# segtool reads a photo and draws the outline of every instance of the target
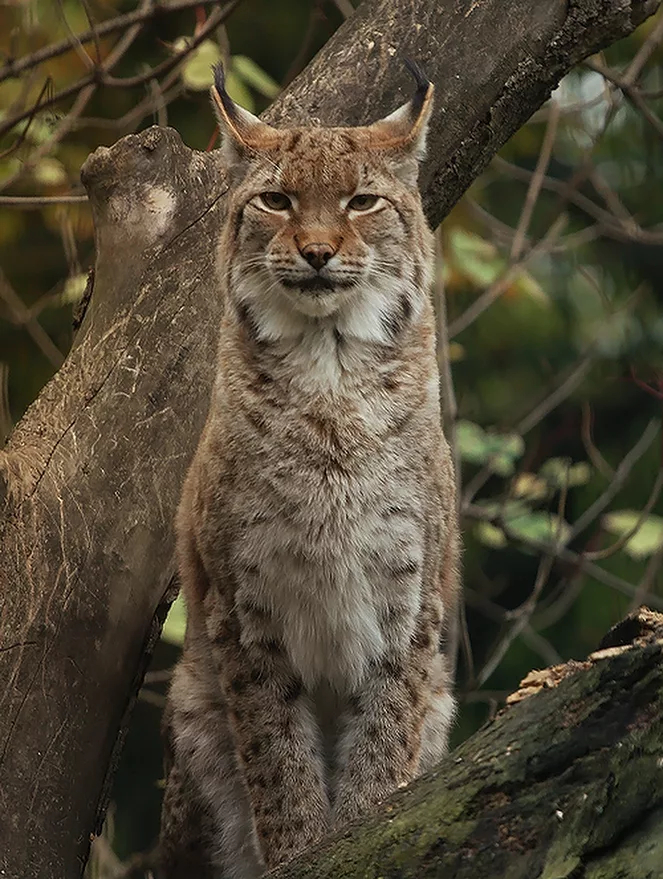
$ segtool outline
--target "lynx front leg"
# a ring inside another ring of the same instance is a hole
[[[400,785],[409,782],[418,774],[423,747],[428,751],[430,734],[428,721],[432,706],[437,711],[441,704],[448,706],[446,724],[441,725],[436,717],[436,733],[445,740],[438,743],[440,753],[444,752],[449,722],[453,714],[453,700],[446,690],[445,675],[439,673],[444,660],[437,650],[437,637],[431,627],[427,627],[414,636],[411,650],[402,661],[386,660],[371,674],[361,691],[354,695],[339,746],[337,779],[334,787],[333,806],[335,825],[339,826],[353,819],[383,800]]]
[[[255,642],[247,647],[241,645],[238,637],[229,637],[227,632],[216,641],[217,658],[239,756],[253,808],[257,835],[266,865],[270,868],[286,860],[324,835],[330,825],[330,810],[318,731],[308,698],[279,645],[275,641]]]
[[[161,870],[157,875],[162,879],[256,879],[265,871],[255,831],[252,808],[235,748],[226,705],[222,697],[209,660],[195,644],[190,644],[175,671],[169,701],[170,729],[172,738],[174,763],[169,772],[164,801],[160,847]]]

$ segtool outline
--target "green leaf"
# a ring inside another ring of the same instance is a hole
[[[280,85],[273,79],[249,57],[241,55],[231,57],[230,62],[231,70],[238,78],[264,96],[270,99],[274,99],[280,93]]]
[[[253,97],[250,91],[240,78],[235,74],[233,70],[229,70],[226,75],[225,82],[226,90],[229,95],[235,102],[251,112],[255,110],[255,105]]]
[[[663,546],[663,518],[650,514],[645,517],[632,537],[628,540],[623,548],[626,553],[636,559],[643,559],[653,554]],[[618,536],[630,533],[640,520],[641,512],[636,510],[623,510],[611,512],[603,516],[602,521],[604,527],[610,532]]]
[[[460,420],[456,426],[456,441],[462,460],[479,465],[487,465],[493,473],[506,477],[514,472],[514,461],[524,453],[524,443],[523,438],[516,434],[502,434],[487,432],[480,426],[470,421]]]
[[[512,486],[512,494],[516,497],[527,499],[532,501],[541,500],[548,496],[549,492],[549,487],[547,482],[539,476],[530,472],[522,472],[515,477]]]
[[[5,180],[11,177],[20,170],[22,163],[15,157],[11,157],[0,162],[0,184],[4,183]]]
[[[485,511],[488,515],[500,519],[499,523],[488,523],[498,530],[503,530],[507,542],[510,537],[519,537],[526,541],[535,541],[550,545],[556,545],[567,541],[571,532],[570,526],[556,514],[545,511],[533,511],[525,501],[517,499],[510,499],[505,502],[497,500],[479,500],[476,505]],[[499,540],[491,531],[482,530],[477,536],[487,545],[492,538]],[[519,547],[524,552],[528,551],[526,547]]]
[[[161,638],[166,641],[177,646],[182,646],[186,627],[186,606],[181,593],[171,606],[162,630]]]
[[[463,420],[459,420],[456,425],[456,441],[460,455],[463,459],[472,463],[480,464],[484,462],[485,458],[485,433],[481,427],[473,422]]]
[[[475,535],[480,542],[492,548],[499,549],[504,548],[508,542],[503,530],[497,526],[489,522],[479,522],[476,526],[475,531]]]
[[[71,276],[66,281],[59,300],[59,304],[74,304],[80,301],[85,291],[88,277],[86,273],[83,273]]]
[[[557,488],[572,487],[586,484],[589,480],[591,476],[591,470],[588,462],[579,462],[573,465],[570,458],[557,457],[546,460],[539,471],[539,475],[545,479],[548,483]]]
[[[514,280],[512,285],[517,293],[522,294],[543,304],[549,304],[550,300],[548,295],[538,282],[527,270],[522,270]]]
[[[487,287],[505,270],[506,262],[494,245],[479,236],[460,227],[452,227],[449,236],[449,255],[460,272],[474,285],[480,287]]]
[[[52,186],[65,184],[68,179],[66,171],[64,167],[60,161],[52,157],[45,157],[38,162],[33,171],[33,177],[39,183],[46,186]]]
[[[221,60],[221,51],[218,45],[211,40],[205,40],[192,52],[182,66],[181,76],[184,83],[187,88],[198,91],[207,90],[213,83],[213,66]],[[186,37],[175,42],[174,47],[178,52],[186,45]]]
[[[556,514],[544,511],[523,512],[510,516],[508,514],[504,517],[507,533],[525,540],[532,540],[551,545],[564,544],[569,538],[571,531],[570,526]]]

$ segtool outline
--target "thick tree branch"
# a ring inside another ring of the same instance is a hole
[[[377,876],[393,879],[425,879],[443,876],[465,879],[647,879],[659,877],[663,855],[663,616],[642,610],[613,629],[590,659],[531,673],[507,702],[512,704],[423,779],[397,794],[361,823],[270,875],[275,879],[364,879]]]
[[[92,831],[103,816],[109,774],[152,640],[158,630],[171,577],[171,523],[183,476],[204,420],[213,372],[220,303],[213,260],[227,183],[216,154],[192,153],[171,130],[151,129],[93,153],[82,173],[95,216],[97,253],[94,293],[76,342],[64,365],[17,427],[0,459],[0,721],[0,874],[23,879],[80,876]],[[423,180],[430,221],[439,221],[494,153],[547,96],[561,75],[580,58],[628,33],[659,6],[654,0],[576,0],[534,4],[527,0],[470,0],[451,4],[414,0],[366,0],[269,113],[271,121],[359,122],[377,118],[404,100],[411,90],[401,59],[416,57],[437,85],[437,107]]]

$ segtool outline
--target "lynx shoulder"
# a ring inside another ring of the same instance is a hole
[[[223,150],[233,182],[219,248],[220,293],[227,299],[209,416],[185,484],[177,520],[179,570],[189,613],[186,641],[169,696],[168,727],[171,755],[162,823],[162,875],[168,879],[193,875],[252,879],[379,802],[443,755],[454,710],[444,629],[454,620],[459,586],[459,545],[453,467],[441,428],[433,310],[430,299],[433,246],[416,183],[434,89],[417,70],[417,90],[410,103],[369,127],[273,129],[230,101],[219,68],[212,94],[223,135]]]

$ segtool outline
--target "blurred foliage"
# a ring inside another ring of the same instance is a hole
[[[458,420],[455,429],[464,487],[466,619],[470,648],[462,653],[459,674],[460,718],[454,737],[459,740],[473,732],[529,669],[590,653],[609,626],[639,602],[662,603],[663,506],[660,500],[661,443],[660,422],[663,396],[663,50],[656,44],[636,83],[654,121],[596,68],[622,76],[660,24],[661,13],[631,36],[567,76],[548,103],[512,139],[441,226],[438,283],[446,292]],[[133,88],[97,88],[71,127],[62,132],[76,95],[14,126],[0,141],[0,195],[53,196],[82,193],[78,171],[89,151],[156,122],[175,126],[189,145],[203,150],[213,142],[214,124],[206,93],[213,63],[224,58],[232,97],[259,113],[339,26],[346,4],[322,0],[284,0],[276,5],[244,0],[226,23],[204,37],[161,91],[150,78]],[[46,205],[27,210],[0,204],[0,441],[53,373],[72,342],[72,309],[81,296],[94,255],[92,221],[86,203]],[[181,644],[185,619],[180,601],[169,618],[137,710],[116,783],[113,817],[106,830],[114,845],[97,848],[91,876],[112,876],[116,859],[150,847],[158,824],[160,761],[158,729],[167,676]],[[137,8],[133,0],[34,0],[0,6],[0,49],[5,59],[17,58],[88,28],[86,5],[95,23]],[[50,60],[20,78],[0,81],[0,122],[87,74],[84,52],[107,60],[118,38],[113,33]],[[114,77],[132,77],[190,47],[212,11],[210,4],[162,16],[147,24],[112,72]],[[528,220],[526,210],[533,175],[541,186]],[[549,159],[536,171],[547,134],[555,134]],[[486,297],[486,310],[470,321],[466,317]],[[606,576],[579,563],[586,555]]]

